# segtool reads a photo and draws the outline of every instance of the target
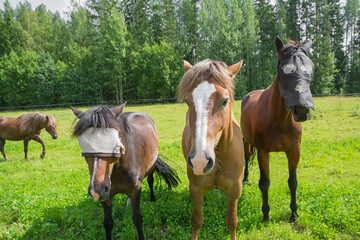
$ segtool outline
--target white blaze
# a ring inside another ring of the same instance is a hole
[[[95,173],[96,173],[97,161],[98,161],[97,157],[95,157],[93,169],[93,172],[91,180],[91,186],[90,184],[92,190],[94,187]]]
[[[207,143],[206,138],[207,134],[208,112],[207,108],[210,96],[216,91],[215,85],[208,82],[204,81],[195,88],[192,94],[196,112],[197,116],[196,121],[196,127],[195,136],[196,140],[195,143],[195,147],[196,153],[201,153],[205,151]]]

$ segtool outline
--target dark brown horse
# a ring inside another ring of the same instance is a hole
[[[24,145],[25,159],[27,159],[28,143],[30,140],[34,140],[42,144],[43,148],[42,155],[39,157],[44,158],[45,154],[45,144],[39,136],[43,127],[55,140],[58,136],[56,131],[57,123],[55,116],[52,116],[36,112],[22,115],[17,118],[0,117],[0,149],[3,156],[6,160],[8,159],[4,151],[5,140],[16,141],[24,140]]]
[[[278,55],[278,73],[271,86],[264,90],[258,90],[248,93],[244,98],[242,103],[241,122],[241,126],[244,137],[244,143],[246,163],[244,181],[248,181],[248,163],[254,146],[257,150],[257,154],[260,171],[260,175],[259,186],[262,193],[263,201],[262,207],[263,217],[263,221],[269,221],[268,189],[270,184],[269,175],[269,152],[285,152],[288,159],[289,178],[288,183],[291,194],[291,202],[290,207],[292,211],[291,220],[295,222],[298,216],[297,210],[296,197],[297,180],[296,173],[300,155],[300,147],[302,131],[301,122],[307,120],[309,112],[309,108],[315,108],[310,90],[310,83],[312,79],[313,69],[313,64],[308,55],[310,44],[306,44],[301,47],[299,43],[292,41],[285,45],[281,42],[280,38],[276,38],[276,44]]]
[[[216,188],[222,190],[227,196],[227,213],[225,221],[230,233],[230,238],[233,240],[236,238],[236,229],[238,221],[237,216],[237,203],[242,191],[242,184],[244,165],[244,156],[242,136],[240,127],[233,115],[231,107],[234,97],[234,86],[233,79],[235,75],[241,68],[242,61],[229,67],[224,63],[207,59],[192,66],[184,60],[184,67],[186,72],[181,81],[178,87],[178,99],[187,103],[189,108],[186,115],[186,124],[183,132],[182,141],[182,147],[184,156],[187,162],[187,173],[189,180],[189,188],[193,206],[191,221],[192,223],[192,240],[197,239],[199,231],[203,223],[202,210],[203,198],[206,191]]]
[[[106,233],[106,239],[111,239],[111,232],[113,227],[112,208],[112,200],[115,195],[119,193],[125,193],[130,199],[133,212],[133,221],[138,233],[139,239],[144,239],[142,224],[143,221],[140,212],[140,202],[142,183],[143,179],[147,177],[151,195],[151,201],[155,201],[153,189],[153,183],[154,181],[153,174],[155,170],[165,180],[169,188],[173,186],[177,186],[179,179],[175,172],[164,162],[158,157],[158,148],[159,150],[157,131],[154,121],[150,117],[144,113],[138,112],[130,112],[122,113],[125,103],[117,108],[112,108],[104,106],[95,107],[85,112],[72,108],[74,113],[79,119],[74,129],[73,136],[78,136],[80,145],[89,168],[90,177],[89,194],[95,201],[100,200],[104,211],[104,226]]]

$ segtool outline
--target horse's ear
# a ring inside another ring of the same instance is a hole
[[[185,72],[189,70],[191,67],[192,69],[192,66],[188,61],[184,60],[183,59],[184,64],[184,68]]]
[[[80,118],[80,116],[83,112],[77,109],[75,109],[75,108],[70,106],[70,107],[77,118]]]
[[[282,41],[278,35],[276,38],[276,45],[277,51],[281,51],[280,50],[284,45]]]
[[[125,102],[118,107],[113,110],[113,113],[116,118],[121,114],[123,110],[126,105],[127,102]]]
[[[301,47],[306,53],[308,56],[311,46],[311,44],[309,40],[308,42],[307,42]]]
[[[241,68],[243,61],[242,59],[241,61],[235,64],[234,64],[227,68],[227,69],[229,72],[231,76],[233,76],[239,72]]]

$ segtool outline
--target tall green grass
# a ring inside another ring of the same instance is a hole
[[[287,161],[284,153],[271,153],[270,158],[270,177],[271,183],[269,192],[270,222],[263,225],[261,209],[262,199],[258,187],[259,173],[256,161],[250,169],[249,184],[245,184],[238,205],[239,222],[237,230],[238,239],[360,239],[360,114],[357,113],[360,105],[360,99],[352,97],[326,97],[314,99],[317,111],[311,113],[311,119],[303,124],[302,152],[298,172],[298,187],[297,194],[299,218],[297,225],[290,224],[290,194],[287,183],[288,174]],[[89,174],[76,139],[70,137],[74,115],[70,109],[40,110],[49,114],[55,114],[59,124],[58,129],[59,138],[55,141],[44,131],[41,136],[46,143],[47,153],[45,159],[40,159],[41,145],[31,140],[29,146],[29,161],[23,160],[23,142],[7,142],[5,148],[9,160],[5,161],[0,157],[0,239],[106,239],[102,225],[103,215],[101,205],[87,196],[87,187],[89,183]],[[190,239],[191,233],[190,219],[192,206],[188,190],[188,182],[186,174],[186,166],[181,149],[181,138],[187,108],[185,104],[170,104],[147,106],[127,106],[124,111],[141,111],[150,115],[157,124],[160,142],[160,153],[166,157],[170,166],[178,171],[182,184],[171,192],[165,188],[165,184],[157,180],[155,188],[156,203],[150,202],[150,192],[144,180],[141,205],[141,209],[144,220],[144,232],[147,239]],[[229,239],[229,234],[225,224],[226,204],[226,197],[221,191],[211,190],[206,195],[203,209],[204,223],[199,235],[200,239]],[[113,215],[115,223],[113,234],[113,239],[137,239],[137,234],[131,219],[131,208],[125,206],[126,197],[119,194],[113,200]],[[236,101],[233,107],[235,118],[240,119],[240,102]],[[25,112],[1,112],[1,116],[15,117]]]

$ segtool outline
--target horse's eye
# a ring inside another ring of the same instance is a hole
[[[224,100],[223,101],[222,105],[225,107],[227,104],[229,100],[229,98],[227,98]]]
[[[292,64],[287,64],[289,65],[285,65],[283,68],[284,73],[286,74],[290,74],[295,72],[297,68],[296,66]]]

